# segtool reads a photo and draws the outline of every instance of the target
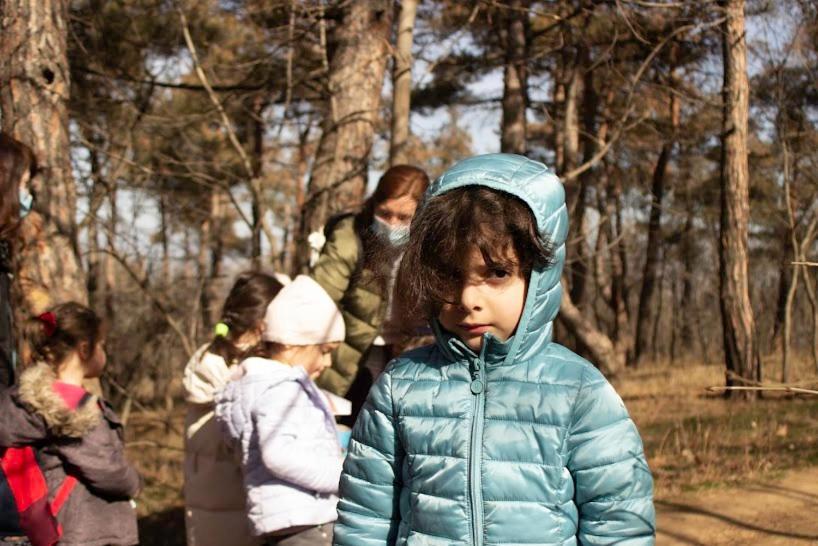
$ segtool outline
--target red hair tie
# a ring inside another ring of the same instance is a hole
[[[44,325],[44,330],[47,337],[51,337],[57,329],[57,322],[56,317],[54,313],[49,311],[41,314],[37,317]]]

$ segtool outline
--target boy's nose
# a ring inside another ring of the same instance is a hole
[[[460,305],[465,311],[477,311],[481,310],[481,300],[478,287],[469,283],[465,283],[461,290]]]

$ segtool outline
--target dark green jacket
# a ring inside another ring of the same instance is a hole
[[[340,396],[345,396],[357,373],[363,357],[378,334],[386,311],[386,302],[383,285],[376,278],[372,270],[362,268],[362,248],[360,239],[355,230],[353,215],[340,220],[327,236],[327,240],[319,258],[312,271],[311,275],[326,291],[341,310],[345,322],[346,332],[345,342],[333,353],[333,365],[323,373],[317,381],[320,387]]]

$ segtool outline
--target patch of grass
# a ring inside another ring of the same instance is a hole
[[[657,495],[662,496],[681,491],[715,487],[761,477],[769,478],[787,469],[818,464],[818,398],[773,394],[753,402],[729,399],[706,393],[707,386],[722,384],[724,376],[722,368],[713,366],[667,367],[639,369],[618,378],[616,383],[642,436],[648,460],[655,477]]]
[[[784,394],[773,394],[754,402],[728,400],[706,391],[707,386],[724,384],[724,372],[720,366],[686,363],[682,365],[658,365],[627,371],[614,381],[642,435],[648,460],[655,479],[657,497],[666,497],[676,492],[707,489],[761,477],[771,479],[788,469],[818,465],[818,397],[800,397]],[[161,412],[133,414],[127,428],[127,454],[145,479],[145,488],[137,500],[143,544],[184,545],[183,453],[184,405],[180,403],[169,421]]]

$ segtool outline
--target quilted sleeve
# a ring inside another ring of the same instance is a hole
[[[403,452],[397,432],[392,399],[391,373],[387,371],[380,376],[371,390],[354,426],[348,454],[341,479],[337,521],[335,526],[334,546],[390,546],[395,544],[400,519],[399,502],[401,486],[400,471]]]
[[[281,479],[311,491],[333,494],[337,493],[342,464],[340,448],[335,456],[314,451],[313,431],[304,428],[302,419],[299,419],[300,406],[312,404],[300,384],[295,381],[285,381],[267,390],[252,411],[252,417],[260,446],[263,464],[272,474]]]
[[[344,222],[341,222],[337,228],[333,230],[323,248],[319,258],[311,273],[313,278],[330,296],[336,304],[341,301],[349,285],[350,280],[357,264],[358,256],[358,245],[354,229],[342,229]]]
[[[646,546],[655,544],[655,515],[653,501],[653,480],[644,455],[641,438],[620,397],[598,370],[589,367],[585,372],[575,402],[567,441],[568,467],[575,484],[575,500],[579,514],[577,539],[580,545],[609,545]]]

